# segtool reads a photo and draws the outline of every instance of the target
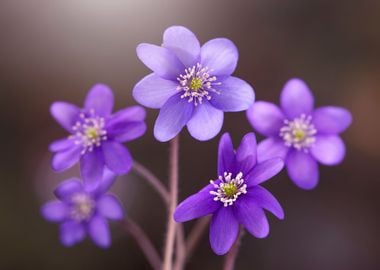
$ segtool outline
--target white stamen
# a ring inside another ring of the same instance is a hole
[[[223,176],[219,176],[220,183],[218,184],[214,181],[210,179],[210,183],[214,186],[216,190],[210,191],[210,194],[214,196],[214,201],[219,201],[223,203],[224,207],[231,206],[238,198],[242,194],[247,194],[247,189],[246,191],[247,186],[244,182],[242,171],[238,173],[235,178],[232,177],[232,173],[224,172]]]
[[[95,203],[90,196],[84,193],[79,193],[74,195],[73,195],[71,199],[72,206],[70,214],[70,217],[75,220],[79,222],[86,220],[88,220],[92,215],[95,207]]]

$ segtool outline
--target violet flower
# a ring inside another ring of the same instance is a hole
[[[112,184],[114,177],[108,173],[101,181],[96,189],[89,189],[81,183],[80,179],[72,178],[61,183],[55,190],[55,194],[58,200],[48,202],[41,207],[41,213],[46,220],[53,222],[60,223],[60,241],[65,246],[72,246],[83,240],[87,233],[97,246],[105,248],[110,246],[111,241],[108,223],[107,219],[114,220],[121,220],[124,216],[123,209],[116,197],[110,194],[105,194]]]
[[[284,219],[284,213],[282,208],[272,194],[260,185],[281,171],[284,165],[283,161],[279,158],[274,158],[257,164],[256,139],[254,133],[249,133],[244,136],[236,152],[234,151],[230,136],[227,132],[222,137],[219,144],[218,161],[218,172],[219,177],[215,180],[211,180],[210,184],[178,205],[174,214],[174,219],[178,222],[184,222],[211,214],[213,215],[210,227],[210,241],[212,249],[216,254],[221,255],[227,253],[238,236],[239,224],[241,224],[253,235],[259,238],[263,238],[267,236],[269,232],[269,224],[263,209],[265,209],[271,212],[280,219]]]
[[[153,72],[137,83],[133,91],[133,95],[136,101],[148,108],[161,109],[154,127],[154,137],[160,141],[167,141],[175,137],[182,129],[186,125],[192,137],[202,141],[211,139],[219,133],[223,124],[224,112],[234,112],[247,110],[254,101],[254,92],[251,86],[243,80],[231,76],[236,67],[238,59],[238,52],[236,47],[230,40],[223,38],[218,38],[210,40],[201,47],[197,37],[188,29],[181,26],[171,26],[164,33],[162,46],[150,44],[140,44],[137,48],[137,54],[140,60]]]
[[[285,160],[286,165],[289,176],[298,187],[305,189],[312,189],[318,184],[319,175],[318,162],[324,165],[337,165],[344,159],[345,153],[345,144],[339,136],[351,124],[352,118],[350,112],[343,108],[330,106],[314,109],[314,98],[306,83],[299,79],[291,79],[285,85],[281,94],[281,107],[279,108],[274,104],[262,101],[255,103],[247,112],[248,119],[252,126],[260,133],[269,137],[258,145],[258,154],[261,161],[275,157],[279,157]]]
[[[49,147],[50,151],[55,152],[52,161],[52,166],[55,171],[60,172],[68,169],[80,161],[82,178],[86,182],[90,181],[94,184],[101,180],[102,174],[105,166],[112,171],[119,175],[127,173],[130,169],[132,165],[132,159],[128,150],[121,143],[135,139],[143,135],[146,130],[146,125],[144,121],[146,114],[144,108],[137,106],[130,107],[111,114],[114,102],[113,92],[105,85],[97,84],[88,93],[84,103],[84,108],[81,109],[72,104],[64,102],[56,102],[51,105],[51,114],[60,125],[70,133],[69,137],[53,142]]]

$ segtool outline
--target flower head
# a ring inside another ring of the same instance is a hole
[[[256,140],[254,133],[248,133],[242,140],[238,148],[235,153],[229,134],[224,134],[221,139],[219,144],[218,163],[218,177],[197,193],[189,197],[177,206],[174,215],[174,219],[178,222],[183,222],[211,214],[213,215],[210,227],[210,240],[211,246],[214,252],[219,255],[225,254],[231,247],[237,237],[239,229],[239,224],[241,224],[254,236],[260,238],[266,237],[269,232],[269,224],[263,209],[270,211],[278,218],[283,219],[284,217],[283,209],[271,193],[260,185],[281,171],[284,165],[283,161],[279,158],[275,158],[267,160],[261,163],[257,163]]]
[[[54,154],[52,165],[53,169],[59,172],[68,169],[80,161],[82,177],[87,182],[92,181],[94,185],[101,180],[102,174],[105,166],[116,174],[125,174],[130,170],[132,163],[132,159],[130,153],[121,143],[135,139],[143,135],[146,129],[145,118],[145,110],[139,106],[135,106],[124,109],[112,114],[114,100],[112,92],[106,85],[96,84],[89,92],[85,100],[82,110],[75,105],[64,102],[56,102],[51,105],[51,114],[55,119],[69,134],[66,138],[53,142],[49,148]]]
[[[161,109],[155,124],[154,135],[158,141],[167,141],[175,137],[185,125],[192,136],[199,140],[208,140],[216,136],[222,128],[224,112],[234,112],[247,110],[254,101],[254,92],[251,86],[241,79],[231,76],[236,67],[238,59],[238,50],[230,40],[223,38],[212,39],[201,46],[195,35],[187,28],[180,26],[171,26],[164,32],[162,47],[150,44],[140,44],[137,48],[137,54],[140,60],[153,72],[137,83],[133,91],[133,95],[137,102],[149,108]]]
[[[281,98],[281,106],[279,107],[272,103],[260,101],[255,103],[247,112],[248,119],[252,126],[259,132],[268,138],[258,145],[258,150],[260,161],[275,157],[282,157],[285,161],[289,176],[296,185],[304,189],[312,189],[317,185],[319,178],[318,162],[324,165],[337,165],[344,159],[345,153],[345,144],[338,135],[348,128],[351,123],[352,119],[350,112],[343,108],[330,106],[314,109],[314,99],[312,94],[307,85],[301,79],[291,79],[285,85],[282,91]]]
[[[58,199],[47,203],[41,207],[41,213],[46,220],[53,222],[60,223],[60,240],[63,245],[68,246],[72,246],[81,241],[88,234],[95,244],[103,248],[109,247],[111,241],[107,219],[116,220],[122,219],[124,215],[120,204],[116,197],[110,194],[105,194],[113,182],[115,174],[106,171],[100,185],[95,189],[89,189],[81,183],[80,179],[73,178],[63,182],[56,188],[55,193]]]

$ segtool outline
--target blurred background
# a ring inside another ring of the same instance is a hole
[[[43,220],[39,213],[40,205],[53,197],[52,190],[60,181],[77,174],[77,168],[60,176],[51,171],[48,144],[54,139],[60,138],[66,134],[52,119],[49,113],[49,105],[56,100],[68,101],[80,105],[91,86],[99,82],[108,84],[114,91],[117,109],[136,104],[131,95],[133,85],[150,71],[136,58],[135,47],[142,42],[161,44],[163,30],[172,25],[183,25],[195,32],[202,43],[217,36],[231,38],[239,48],[240,58],[235,75],[245,79],[254,86],[258,100],[277,102],[283,84],[291,77],[302,77],[314,92],[317,105],[337,105],[347,107],[354,115],[354,123],[343,136],[347,144],[347,155],[344,163],[336,167],[321,167],[321,182],[314,191],[303,191],[295,187],[283,172],[266,185],[281,202],[286,212],[286,219],[282,222],[270,216],[271,234],[267,239],[244,238],[236,269],[288,269],[329,270],[380,269],[379,229],[380,225],[380,169],[380,128],[379,124],[380,106],[380,1],[276,0],[151,1],[87,0],[43,1],[1,0],[0,6],[0,119],[2,123],[0,165],[0,269],[94,269],[150,269],[133,239],[117,224],[112,225],[113,246],[107,250],[99,250],[88,240],[70,249],[61,246],[58,239],[58,227]],[[163,203],[142,179],[132,173],[119,179],[114,189],[122,200],[130,218],[141,224],[158,248],[162,247],[166,216]],[[194,140],[184,131],[181,138],[180,167],[180,200],[203,186],[216,173],[216,153],[219,136],[211,141],[201,143]],[[145,136],[127,144],[135,159],[143,163],[166,183],[168,144],[154,141],[152,129],[158,111],[148,110],[148,130]],[[223,258],[212,254],[206,235],[188,265],[188,269],[221,269]],[[229,131],[236,145],[243,135],[251,130],[243,112],[226,114],[223,130]],[[194,223],[189,222],[185,227],[188,231]]]

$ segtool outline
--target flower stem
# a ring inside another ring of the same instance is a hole
[[[223,270],[234,270],[236,260],[238,253],[241,240],[242,236],[243,238],[244,231],[245,230],[241,229],[239,235],[230,250],[225,257],[224,263]]]
[[[178,162],[179,142],[179,138],[177,135],[170,143],[170,149],[169,160],[170,166],[169,170],[170,172],[169,178],[170,196],[168,216],[167,230],[163,266],[163,270],[172,270],[173,260],[173,255],[175,238],[176,230],[176,224],[173,217],[178,198]]]
[[[176,237],[176,259],[174,265],[174,270],[182,270],[184,267],[186,260],[186,254],[187,256],[186,248],[185,235],[184,228],[182,224],[177,224]]]

